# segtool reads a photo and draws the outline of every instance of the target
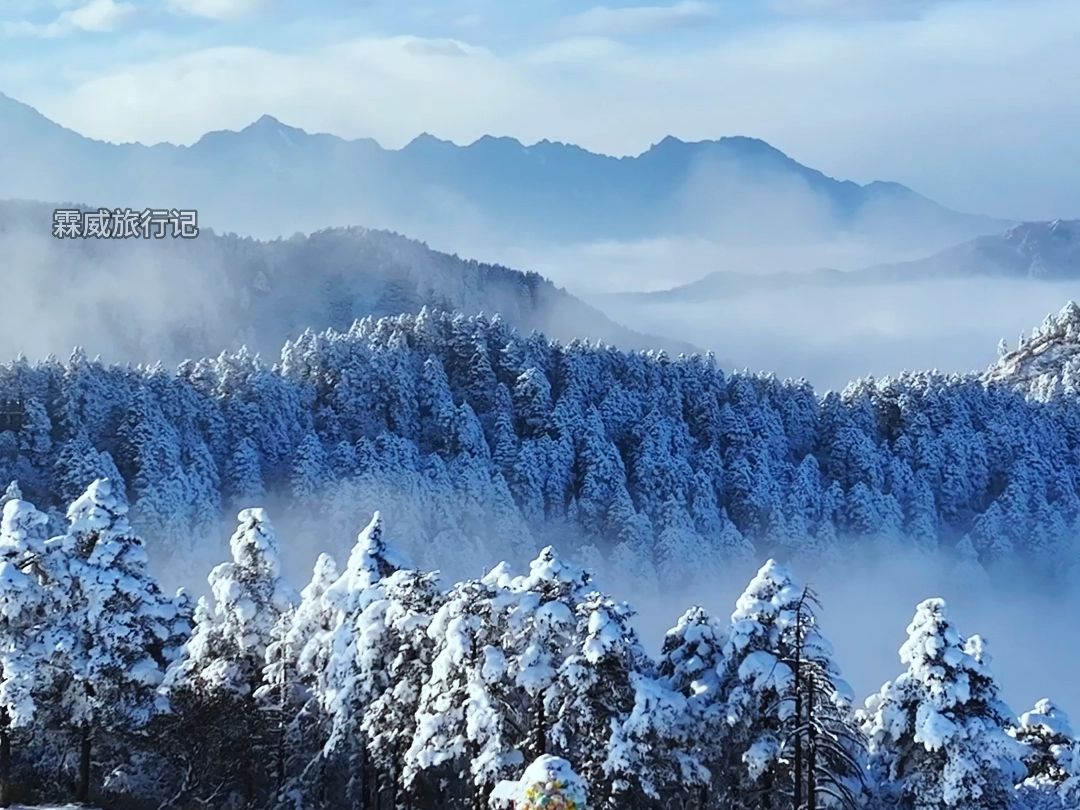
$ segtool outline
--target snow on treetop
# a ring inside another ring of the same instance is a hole
[[[805,590],[796,583],[788,570],[771,558],[761,568],[736,603],[736,608],[731,617],[732,631],[730,642],[738,649],[746,648],[750,637],[763,631],[763,623],[771,624],[782,617],[783,612],[798,603]]]
[[[309,601],[314,597],[322,594],[340,575],[336,561],[332,555],[325,553],[320,553],[313,567],[313,573],[310,582],[301,592],[301,597]]]
[[[515,583],[518,589],[530,591],[542,590],[545,583],[568,585],[571,591],[585,588],[591,580],[587,572],[561,557],[553,546],[547,546],[541,550],[537,557],[531,562],[529,574],[521,578]]]
[[[944,675],[938,673],[940,663],[951,670],[960,668],[975,669],[975,660],[961,646],[961,636],[948,619],[946,602],[938,597],[922,601],[916,608],[915,616],[907,628],[908,638],[900,649],[901,661],[910,666],[912,672],[928,680],[940,680]],[[958,699],[961,703],[968,698],[959,695]]]
[[[484,584],[499,587],[508,587],[512,582],[514,578],[511,567],[507,561],[501,561],[483,576],[481,580]]]
[[[718,687],[718,673],[717,668],[726,640],[726,629],[701,606],[693,606],[678,619],[675,626],[666,633],[662,650],[661,671],[669,683],[677,688],[680,684],[698,694],[715,691]]]
[[[408,561],[388,545],[384,536],[383,520],[380,511],[375,511],[368,525],[360,533],[349,557],[343,577],[355,581],[352,586],[361,588],[368,587],[389,576],[397,570],[410,568]]]
[[[1048,699],[1044,698],[1037,701],[1033,709],[1020,715],[1020,726],[1026,729],[1041,728],[1051,733],[1071,738],[1073,734],[1067,714]]]
[[[39,535],[43,533],[48,520],[47,516],[38,510],[28,502],[16,499],[9,501],[4,505],[2,520],[0,520],[0,552],[5,547],[21,547],[34,540]]]
[[[121,532],[127,529],[126,516],[129,509],[124,498],[116,492],[111,479],[96,479],[87,489],[83,495],[73,502],[67,511],[67,518],[70,524],[70,532],[75,533],[101,531],[108,528]]]
[[[276,577],[280,571],[280,562],[278,558],[278,543],[269,516],[263,508],[249,508],[241,511],[238,515],[238,527],[230,539],[230,547],[234,561],[239,565],[265,569],[270,576]]]
[[[983,379],[988,383],[1002,383],[1020,388],[1030,397],[1037,400],[1049,399],[1057,395],[1073,393],[1080,389],[1080,306],[1070,300],[1057,314],[1050,315],[1028,336],[1021,336],[1015,349],[1010,350],[1003,340],[999,349],[1001,356],[986,372]]]
[[[585,659],[591,663],[597,663],[613,650],[619,647],[623,639],[622,628],[618,618],[628,618],[630,611],[628,606],[599,602],[592,605],[588,620],[588,632],[582,648]]]
[[[707,636],[711,637],[713,633],[713,620],[703,606],[695,605],[684,612],[677,621],[675,626],[667,631],[667,636],[680,636],[690,642],[698,642]]]

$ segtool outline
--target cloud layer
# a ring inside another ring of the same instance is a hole
[[[63,52],[67,70],[57,75],[44,55],[0,53],[6,92],[34,104],[65,125],[103,139],[190,142],[209,129],[240,128],[267,111],[296,126],[401,145],[424,130],[463,143],[488,133],[568,141],[611,154],[637,153],[671,133],[690,141],[742,133],[764,138],[802,162],[843,178],[899,180],[952,207],[1021,219],[1080,217],[1080,106],[1072,97],[1080,77],[1080,6],[1071,0],[879,0],[762,0],[754,5],[696,0],[633,6],[610,3],[582,12],[563,2],[543,9],[495,6],[486,0],[455,0],[443,6],[364,4],[340,19],[315,11],[282,22],[297,5],[281,2],[274,14],[252,15],[241,25],[187,30],[183,37],[158,23],[111,52]],[[81,9],[65,11],[68,28],[93,26],[95,8],[101,26],[116,24],[120,0],[95,0]],[[171,0],[193,13],[222,18],[254,10],[258,0]],[[171,14],[191,26],[201,18]]]
[[[693,25],[713,20],[718,15],[718,8],[715,3],[703,2],[699,0],[683,0],[672,5],[633,6],[623,7],[597,6],[564,19],[560,27],[570,35],[630,36]]]

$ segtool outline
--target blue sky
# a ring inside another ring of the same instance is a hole
[[[297,126],[399,146],[423,130],[463,143],[487,133],[512,135],[530,143],[546,137],[613,154],[637,153],[670,133],[689,140],[740,134],[762,137],[797,159],[829,173],[858,180],[897,179],[955,207],[1019,218],[1080,217],[1080,4],[1073,0],[691,0],[593,3],[546,0],[5,0],[0,5],[0,89],[80,132],[106,140],[189,143],[207,130],[241,127],[267,112]]]

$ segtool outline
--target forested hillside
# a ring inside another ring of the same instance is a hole
[[[52,236],[53,204],[0,201],[0,278],[11,300],[23,303],[0,323],[0,343],[6,356],[14,356],[15,348],[34,356],[67,351],[78,343],[108,356],[134,362],[178,361],[243,346],[275,356],[283,343],[307,328],[347,330],[356,318],[418,312],[424,306],[468,313],[497,313],[525,334],[537,329],[554,338],[586,337],[631,349],[660,347],[676,351],[690,351],[688,344],[645,336],[626,328],[538,274],[464,259],[429,249],[425,244],[393,233],[357,227],[330,229],[269,241],[213,233],[205,216],[198,239],[57,239]]]
[[[191,551],[216,532],[223,513],[277,496],[291,497],[290,513],[320,536],[344,537],[365,513],[380,507],[393,516],[393,532],[423,564],[448,547],[463,571],[476,571],[494,556],[521,557],[556,539],[587,561],[602,553],[645,581],[674,576],[705,580],[731,556],[825,557],[899,542],[920,550],[947,549],[993,568],[1023,561],[1061,580],[1074,572],[1080,500],[1080,412],[1070,397],[1036,400],[1006,383],[924,373],[879,382],[861,381],[820,399],[807,384],[721,372],[709,357],[672,358],[518,335],[503,321],[426,312],[419,315],[358,321],[348,332],[303,333],[270,368],[245,351],[183,364],[179,369],[104,366],[77,352],[67,363],[18,361],[0,370],[0,472],[43,508],[63,506],[101,475],[126,482],[134,523],[163,551]]]
[[[550,753],[566,758],[584,778],[592,810],[800,810],[807,807],[841,810],[1070,810],[1080,795],[1080,746],[1061,711],[1045,699],[1018,719],[1001,698],[983,639],[962,636],[940,598],[919,603],[900,651],[901,673],[857,709],[817,617],[818,597],[772,559],[761,567],[724,621],[694,606],[680,617],[655,655],[648,652],[632,628],[633,609],[596,588],[590,573],[545,547],[521,575],[505,564],[452,585],[400,558],[378,512],[359,535],[341,569],[330,554],[320,554],[308,585],[298,594],[283,574],[278,536],[265,509],[243,509],[230,541],[230,558],[209,572],[210,593],[194,606],[184,591],[168,598],[156,581],[122,496],[109,480],[96,480],[68,508],[62,533],[47,540],[46,516],[11,492],[5,499],[0,535],[0,800],[96,800],[105,807],[306,810],[482,810],[499,780],[516,777],[531,758]]]

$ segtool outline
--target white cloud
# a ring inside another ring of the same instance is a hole
[[[28,21],[0,21],[0,36],[9,37],[30,37],[51,38],[65,36],[77,31],[102,32],[112,31],[119,27],[129,18],[136,13],[136,8],[132,3],[115,0],[88,0],[90,1],[64,11],[53,21],[46,23],[35,23]]]
[[[119,26],[135,12],[135,7],[131,3],[112,0],[92,0],[84,5],[65,12],[61,16],[61,21],[68,23],[76,28],[89,31],[108,31],[113,30]]]
[[[420,132],[434,128],[453,135],[501,130],[496,118],[525,100],[526,81],[514,65],[483,49],[456,40],[401,37],[352,39],[312,53],[291,53],[251,47],[208,48],[179,57],[120,68],[84,82],[62,101],[62,113],[45,104],[43,110],[87,135],[109,138],[122,131],[124,140],[190,142],[209,130],[242,127],[269,111],[287,123],[348,136],[371,135],[391,145],[402,145]]]
[[[170,7],[177,11],[197,16],[221,20],[239,18],[252,13],[268,5],[269,0],[169,0]]]
[[[621,7],[597,6],[563,20],[560,27],[562,31],[570,35],[629,36],[698,24],[713,19],[718,11],[713,3],[696,0],[682,0],[672,5]]]

